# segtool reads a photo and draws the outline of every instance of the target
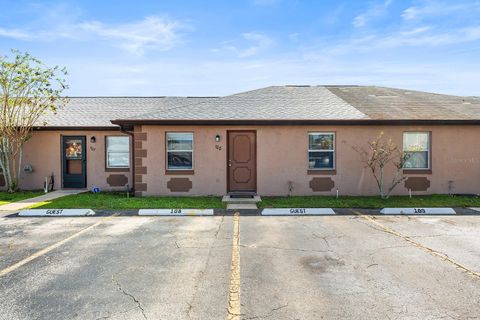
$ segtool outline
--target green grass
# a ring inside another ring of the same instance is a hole
[[[45,192],[36,190],[37,191],[19,191],[14,193],[4,192],[0,192],[0,205],[8,204],[14,202],[26,199],[31,198],[45,194],[43,193]]]
[[[283,197],[262,197],[262,202],[258,204],[259,208],[271,208],[294,207],[304,208],[313,207],[352,208],[373,208],[396,207],[480,207],[480,198],[442,195],[429,195],[427,196],[414,196],[410,198],[406,196],[393,196],[386,200],[373,196],[368,197],[346,196],[337,198],[329,196],[305,196]],[[106,209],[118,209],[179,208],[193,208],[197,209],[214,208],[225,208],[220,197],[173,197],[169,196],[157,197],[131,197],[127,199],[125,193],[106,192],[97,194],[89,193],[84,193],[76,195],[71,195],[38,204],[35,208],[58,208],[62,209],[75,208]],[[0,200],[8,195],[0,192]],[[37,195],[42,193],[37,191]],[[36,195],[31,192],[31,196]]]
[[[71,209],[78,208],[123,210],[121,209],[138,209],[161,208],[178,208],[182,209],[189,208],[196,209],[219,208],[225,208],[220,197],[172,197],[168,196],[162,197],[131,197],[127,199],[125,193],[106,192],[97,194],[91,193],[83,193],[75,195],[70,195],[50,201],[44,202],[34,206],[36,208],[48,208]]]
[[[410,198],[407,196],[393,196],[386,200],[379,197],[367,197],[343,196],[338,198],[329,196],[305,196],[283,197],[262,197],[262,201],[258,206],[262,208],[283,208],[288,207],[293,208],[298,207],[302,208],[317,207],[346,208],[373,208],[396,207],[480,207],[480,198],[474,197],[439,195],[430,195],[426,196],[414,196]]]

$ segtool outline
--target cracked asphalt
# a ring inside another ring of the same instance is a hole
[[[282,217],[242,216],[237,218],[230,216],[200,217],[133,217],[31,218],[0,217],[0,319],[289,319],[480,319],[480,216],[349,216],[304,216]]]

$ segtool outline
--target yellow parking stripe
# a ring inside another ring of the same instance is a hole
[[[240,220],[239,212],[235,212],[233,219],[233,233],[231,265],[230,281],[229,290],[228,310],[227,320],[239,320],[241,315],[240,310],[240,231],[239,218]]]
[[[386,226],[375,220],[370,216],[361,214],[361,213],[355,211],[355,213],[371,223],[378,227],[383,231],[399,237],[408,242],[416,247],[421,249],[428,253],[445,261],[459,269],[476,278],[480,279],[480,273],[473,270],[465,266],[444,254],[426,246],[425,246],[409,237],[387,226]]]
[[[30,262],[46,254],[55,249],[72,240],[85,233],[108,220],[115,216],[119,214],[115,214],[110,216],[106,217],[95,223],[60,241],[41,250],[40,250],[26,258],[0,271],[0,277],[2,277],[17,269]]]

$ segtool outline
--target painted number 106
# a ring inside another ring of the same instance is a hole
[[[415,208],[414,209],[414,213],[426,213],[425,209]]]

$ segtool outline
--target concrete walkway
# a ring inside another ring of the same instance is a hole
[[[3,205],[0,205],[0,215],[3,213],[13,213],[31,206],[41,202],[48,201],[59,198],[64,196],[86,192],[86,189],[70,189],[66,190],[59,190],[55,191],[39,196]]]

